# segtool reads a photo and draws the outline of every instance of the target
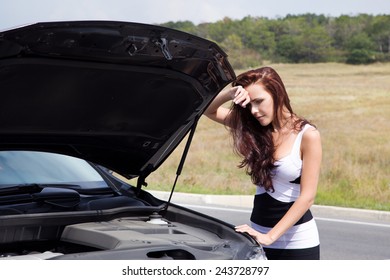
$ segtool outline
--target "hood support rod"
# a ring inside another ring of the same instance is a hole
[[[177,183],[178,179],[181,174],[187,155],[191,144],[200,116],[196,117],[190,131],[181,159],[176,172],[176,176],[170,195],[166,205],[162,211],[162,215],[165,216],[166,213],[170,204],[171,199]]]

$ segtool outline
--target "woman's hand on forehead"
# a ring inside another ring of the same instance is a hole
[[[232,100],[235,104],[239,105],[244,108],[246,107],[246,105],[250,103],[250,99],[249,94],[247,90],[241,86],[237,86],[232,88]]]

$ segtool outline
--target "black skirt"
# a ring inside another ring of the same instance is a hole
[[[320,260],[320,245],[317,246],[312,248],[298,249],[281,249],[267,248],[263,248],[266,254],[266,256],[268,260]]]

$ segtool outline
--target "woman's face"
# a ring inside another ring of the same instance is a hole
[[[250,107],[251,113],[258,121],[262,126],[266,126],[273,122],[274,116],[274,108],[273,99],[270,93],[260,84],[253,84],[246,87],[245,89],[248,91],[250,99]]]

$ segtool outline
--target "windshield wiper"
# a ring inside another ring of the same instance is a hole
[[[80,203],[80,195],[77,190],[71,188],[61,187],[54,185],[56,187],[52,187],[48,185],[30,184],[28,185],[18,185],[0,189],[0,205],[10,205],[33,202],[38,202],[52,205],[58,207],[63,208],[70,209],[76,206]]]
[[[0,188],[0,195],[7,195],[22,194],[35,193],[40,192],[43,188],[38,184],[20,184],[22,185],[18,185],[2,188]]]
[[[48,187],[57,188],[67,188],[77,190],[81,189],[81,186],[72,184],[39,184],[33,183],[35,184],[23,184],[6,187],[4,188],[0,188],[0,195],[7,195],[26,194],[30,194],[37,193],[41,192],[44,188]]]
[[[41,191],[46,188],[54,188],[69,189],[77,191],[79,194],[92,195],[98,195],[111,194],[116,193],[112,188],[108,187],[103,188],[101,187],[90,188],[92,187],[84,188],[81,186],[76,184],[58,183],[42,184],[34,183],[32,184],[25,184],[15,185],[4,187],[0,187],[0,196],[14,195],[21,194],[30,194],[42,192]]]

